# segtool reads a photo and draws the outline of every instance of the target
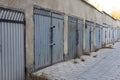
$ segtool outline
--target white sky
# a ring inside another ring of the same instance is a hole
[[[110,14],[113,9],[118,10],[120,10],[120,0],[88,0],[91,2],[99,3],[102,7],[104,11],[105,11]]]

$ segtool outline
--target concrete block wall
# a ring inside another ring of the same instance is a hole
[[[93,7],[89,5],[81,0],[0,0],[0,7],[4,7],[17,10],[23,11],[25,13],[26,25],[25,24],[26,30],[26,46],[25,44],[26,48],[26,67],[30,72],[33,71],[34,71],[34,25],[33,14],[33,10],[34,6],[37,6],[42,8],[49,9],[54,11],[61,12],[65,14],[64,19],[64,52],[66,56],[68,52],[68,23],[67,24],[68,20],[68,15],[69,15],[84,19],[84,24],[85,22],[85,20],[91,21],[99,24],[108,23],[106,24],[115,25],[117,23],[116,27],[120,25],[120,21],[116,22],[107,15],[101,12],[100,12]],[[84,44],[83,49],[85,49],[85,24],[84,27]],[[95,42],[94,44],[96,45]]]

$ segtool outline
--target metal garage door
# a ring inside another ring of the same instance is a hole
[[[94,24],[91,22],[86,22],[86,28],[85,26],[86,30],[86,51],[94,51]]]
[[[86,51],[90,51],[90,25],[86,23],[85,27],[86,31],[86,44],[85,42],[86,46]]]
[[[77,31],[76,33],[77,29],[77,19],[69,16],[68,19],[68,48],[69,58],[74,58],[74,57],[77,52]]]
[[[44,66],[52,64],[51,63],[51,51],[50,42],[51,42],[50,38],[51,30],[50,32],[51,20],[51,14],[50,12],[36,9],[34,11],[34,17],[35,31],[33,32],[35,32],[34,36],[35,34],[35,39],[34,39],[35,41],[34,40],[35,47],[35,67],[36,69]]]
[[[62,16],[58,14],[52,13],[52,25],[54,26],[53,31],[53,35],[52,33],[53,37],[53,41],[52,39],[53,43],[52,41],[53,45],[53,49],[52,56],[52,63],[55,63],[63,60],[63,54],[64,52],[63,53],[64,49],[64,42],[63,44],[64,40],[63,42],[64,38],[63,36],[64,34],[64,29],[63,31],[64,27],[64,24],[63,26],[64,21],[63,20],[63,16]]]
[[[107,27],[106,30],[106,44],[110,43],[109,42],[109,35],[110,37],[109,32],[109,27]]]
[[[105,25],[103,28],[103,46],[105,46],[106,45],[108,41],[108,35],[109,37],[108,33],[107,29],[108,31],[108,29]]]
[[[34,42],[35,44],[35,69],[38,69],[52,64],[63,60],[63,53],[64,49],[63,42],[64,38],[63,33],[64,32],[63,29],[63,16],[55,13],[53,13],[49,11],[42,9],[35,8],[34,11],[34,19],[35,29],[34,33],[35,37],[34,36],[35,40]]]
[[[100,40],[100,35],[99,37],[100,31],[99,26],[100,25],[96,24],[96,48],[99,48]]]
[[[111,26],[110,33],[111,42],[109,43],[113,43],[114,41],[114,33],[113,35],[114,31],[112,27]]]
[[[108,26],[108,44],[109,44],[111,39],[110,38],[110,28]]]
[[[113,30],[113,41],[114,43],[116,41],[116,37],[115,32],[116,34],[115,29],[114,27]]]
[[[101,32],[100,30],[101,38],[101,47],[102,49],[103,41],[103,26],[101,24]]]
[[[77,39],[78,43],[78,48],[77,53],[81,55],[83,54],[83,27],[84,23],[83,25],[83,20],[78,20],[78,31],[77,29],[78,35],[78,41]]]
[[[104,47],[107,43],[107,36],[106,27],[103,27],[103,45]]]
[[[120,28],[118,26],[117,31],[117,41],[120,40]]]
[[[114,28],[114,36],[116,42],[117,40],[117,28]]]
[[[0,8],[0,80],[24,80],[24,15],[23,13],[11,10],[2,8]]]
[[[82,55],[83,51],[83,20],[72,17],[69,16],[68,19],[68,48],[69,58],[74,58],[77,54],[78,56]]]
[[[103,40],[102,42],[103,38],[103,26],[101,26],[100,31],[100,48],[102,48],[102,46]]]
[[[97,24],[96,25],[96,47],[97,49],[102,47],[102,30],[101,25]]]

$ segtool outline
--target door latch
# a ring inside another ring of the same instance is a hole
[[[55,43],[51,43],[51,46],[55,45]]]
[[[55,26],[51,26],[51,29],[55,28]]]

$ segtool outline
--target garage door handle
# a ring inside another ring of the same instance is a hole
[[[51,26],[51,29],[55,28],[55,26]]]
[[[51,46],[55,45],[55,43],[51,43]]]

